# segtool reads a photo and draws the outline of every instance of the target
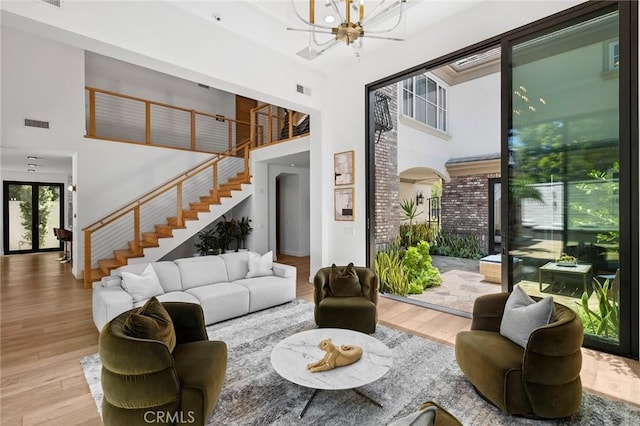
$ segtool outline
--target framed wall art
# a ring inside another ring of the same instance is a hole
[[[343,152],[334,154],[334,182],[336,186],[343,185],[350,185],[354,183],[354,150]]]
[[[354,221],[354,188],[335,188],[334,191],[334,197],[335,219],[337,221]]]

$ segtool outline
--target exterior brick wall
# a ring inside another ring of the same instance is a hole
[[[489,185],[489,179],[501,177],[499,173],[484,174],[452,177],[450,182],[443,182],[441,203],[442,215],[442,226],[444,230],[465,234],[475,234],[479,236],[481,244],[481,248],[484,253],[488,253],[489,211],[488,195]]]
[[[397,115],[398,111],[397,92],[397,86],[393,84],[379,90],[390,97],[389,108],[393,124],[393,130],[381,133],[379,140],[376,132],[375,157],[375,240],[376,247],[385,247],[396,239],[399,234],[400,217],[399,198],[399,177],[397,169]]]

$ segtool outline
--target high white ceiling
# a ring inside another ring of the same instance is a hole
[[[228,42],[233,43],[233,36],[246,38],[318,70],[337,69],[341,66],[359,62],[351,48],[340,42],[313,60],[306,59],[296,54],[309,46],[309,34],[304,32],[289,31],[286,27],[305,28],[304,24],[297,19],[293,10],[292,0],[214,0],[204,1],[182,0],[165,0],[170,4],[193,15],[195,19],[201,19],[213,26],[219,26],[230,32],[231,36]],[[442,20],[457,14],[487,0],[407,0],[405,24],[399,33],[395,31],[392,35],[409,39]],[[2,170],[26,171],[28,162],[26,156],[35,155],[41,160],[36,173],[48,173],[71,174],[71,159],[69,155],[61,154],[42,153],[3,149],[0,159]],[[384,49],[391,49],[403,42],[385,40],[367,39],[365,34],[362,56],[384,54]],[[395,0],[364,0],[365,8],[365,16],[383,1],[390,3]],[[300,14],[306,14],[308,9],[308,0],[293,0]],[[317,20],[321,20],[329,9],[322,0],[318,4],[316,14]],[[364,29],[377,29],[387,27],[386,22],[378,22]],[[300,158],[286,160],[283,164],[305,164]],[[213,15],[220,16],[220,21],[216,20]],[[65,0],[70,3],[78,0]],[[64,11],[65,2],[61,5]],[[145,0],[151,2],[161,0]]]
[[[286,30],[288,27],[301,29],[307,27],[296,17],[293,7],[302,15],[306,17],[309,6],[308,0],[217,0],[209,1],[167,0],[172,4],[210,23],[269,48],[320,70],[358,61],[352,48],[341,42],[335,44],[328,50],[311,61],[296,54],[309,46],[309,33]],[[407,0],[404,25],[397,31],[389,34],[407,39],[420,33],[438,22],[457,14],[487,0]],[[363,42],[363,56],[374,55],[382,50],[398,46],[402,42],[367,38],[366,33]],[[316,23],[331,11],[331,6],[324,6],[325,0],[316,0]],[[373,11],[379,3],[391,4],[397,0],[364,0],[366,20],[368,11]],[[374,30],[387,28],[391,26],[386,22],[381,21],[365,27],[365,33],[368,28]],[[331,35],[320,36],[320,40],[330,40]],[[214,14],[220,17],[219,22],[214,18]],[[337,2],[343,4],[343,0]]]

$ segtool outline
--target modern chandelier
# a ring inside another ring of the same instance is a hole
[[[392,32],[400,26],[405,16],[405,7],[407,0],[348,0],[309,0],[308,11],[301,11],[299,6],[295,5],[301,1],[291,0],[292,7],[297,18],[307,26],[303,28],[286,28],[293,31],[303,31],[309,33],[309,50],[317,49],[310,59],[317,56],[333,46],[342,42],[354,48],[355,56],[360,56],[363,38],[380,39],[399,41],[404,39],[383,34]],[[322,40],[318,38],[318,34],[332,34],[331,38]]]

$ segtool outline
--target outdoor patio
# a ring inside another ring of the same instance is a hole
[[[421,304],[441,306],[448,310],[453,310],[471,314],[474,302],[477,297],[487,294],[502,292],[501,284],[485,281],[483,275],[479,273],[479,260],[467,259],[433,255],[432,264],[440,270],[443,281],[440,286],[426,290],[420,295],[409,295],[408,298]],[[553,296],[554,301],[576,309],[579,298],[561,294],[544,292],[540,292],[538,281],[520,280],[517,284],[522,286],[529,295],[541,297]],[[596,297],[591,297],[590,304],[595,306],[597,302]]]
[[[500,284],[484,281],[483,275],[479,273],[479,260],[440,256],[432,256],[432,264],[440,270],[443,281],[440,286],[427,290],[420,295],[409,295],[408,298],[417,301],[437,305],[471,314],[475,299],[481,295],[502,292]]]

